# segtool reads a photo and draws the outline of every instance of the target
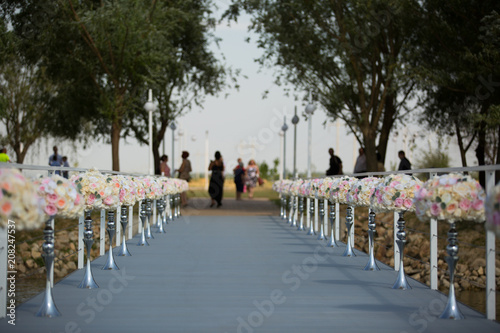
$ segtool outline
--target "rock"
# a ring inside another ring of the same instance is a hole
[[[67,231],[62,231],[57,234],[55,241],[59,243],[68,243],[70,239]]]
[[[70,241],[77,242],[78,240],[78,232],[76,231],[71,231],[68,236],[69,236]]]
[[[391,258],[392,257],[393,259],[394,253],[394,252],[392,248],[387,250],[385,255],[387,258]]]
[[[21,263],[18,263],[17,266],[17,272],[25,273],[27,270],[25,265]]]
[[[496,267],[495,270],[495,274],[498,278],[500,275],[500,267]]]
[[[69,247],[72,251],[76,251],[76,247],[75,243],[71,243],[70,242]]]
[[[456,267],[456,272],[459,273],[465,273],[467,270],[467,266],[463,264],[457,264]]]
[[[476,258],[472,263],[470,266],[475,270],[478,270],[480,266],[485,267],[486,265],[486,260],[483,258]]]
[[[442,285],[446,288],[449,288],[450,284],[450,282],[448,280],[444,279],[441,280]]]
[[[481,266],[480,266],[477,271],[479,276],[483,276],[484,274],[484,268]]]
[[[38,248],[32,248],[31,251],[31,256],[33,259],[37,259],[41,257],[41,253]]]
[[[22,243],[17,246],[17,250],[24,251],[29,251],[30,247],[29,246],[26,242],[24,242]]]
[[[411,276],[410,277],[416,280],[420,280],[421,278],[421,277],[420,273],[416,273],[418,274],[415,274]]]
[[[69,262],[68,262],[67,266],[66,266],[68,270],[72,271],[77,269],[77,264],[76,266],[75,262],[71,261]]]
[[[31,259],[27,259],[25,262],[25,264],[29,269],[30,267],[30,269],[35,267],[36,264],[34,260],[30,258]]]
[[[461,280],[460,283],[461,287],[465,290],[468,290],[471,286],[471,284],[466,280]]]

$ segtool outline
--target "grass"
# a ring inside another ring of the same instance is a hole
[[[202,178],[191,180],[189,184],[189,191],[187,192],[188,198],[200,197],[203,198],[209,198],[208,190],[206,190],[205,180]],[[266,180],[263,185],[259,186],[254,189],[254,198],[266,198],[273,201],[280,199],[278,193],[272,190],[272,182]],[[235,185],[232,179],[227,179],[224,183],[224,197],[232,197],[236,198],[236,190]],[[242,199],[248,198],[248,192],[242,194]]]

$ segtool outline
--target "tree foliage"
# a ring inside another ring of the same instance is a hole
[[[366,151],[368,170],[377,170],[377,149],[384,160],[391,128],[409,112],[407,101],[414,96],[415,81],[407,72],[407,62],[409,47],[413,37],[413,29],[417,22],[415,1],[372,1],[368,2],[319,0],[315,1],[283,1],[235,0],[225,16],[237,19],[241,11],[247,11],[252,17],[252,24],[250,28],[259,35],[257,45],[263,49],[263,55],[259,60],[261,64],[276,67],[277,83],[290,84],[299,91],[312,92],[333,119],[340,118],[346,123]]]

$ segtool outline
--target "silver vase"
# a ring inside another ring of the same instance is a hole
[[[109,249],[107,258],[106,262],[102,268],[102,270],[119,270],[119,267],[116,265],[113,254],[113,242],[116,231],[115,224],[115,212],[112,210],[108,210],[107,215],[107,229],[109,240]]]
[[[309,211],[310,215],[310,220],[309,229],[307,233],[307,235],[314,235],[316,234],[314,228],[314,212],[315,214],[314,200],[312,199],[310,199],[310,207]]]
[[[350,233],[351,235],[351,229],[353,225],[352,207],[348,206],[347,208],[346,217],[346,222],[345,222],[347,229],[347,241],[346,248],[342,256],[347,257],[353,257],[357,255],[354,253],[353,246],[351,240]]]
[[[298,217],[300,222],[298,227],[297,230],[298,231],[303,231],[305,230],[304,223],[304,213],[303,215],[304,209],[304,198],[300,197],[297,197],[298,205]]]
[[[317,239],[320,240],[325,240],[327,239],[324,232],[324,219],[325,213],[324,200],[319,200],[318,212],[320,225],[320,231]]]
[[[99,288],[92,275],[90,255],[91,255],[91,248],[94,241],[93,238],[94,232],[93,234],[92,225],[93,221],[91,217],[91,210],[86,210],[85,213],[84,225],[85,223],[84,239],[83,239],[86,249],[87,256],[87,260],[84,278],[78,287],[81,288],[85,288],[90,289]]]
[[[120,256],[131,256],[126,243],[126,229],[128,222],[128,215],[129,207],[127,206],[121,206],[121,221],[120,221],[122,229],[122,240],[120,248],[117,255]]]
[[[334,222],[335,224],[336,215],[335,206],[333,205],[329,205],[330,211],[329,210],[330,228],[330,238],[327,244],[327,246],[332,247],[339,247],[337,243],[336,242],[335,237]]]
[[[455,269],[458,259],[458,253],[457,236],[458,234],[455,228],[455,222],[450,223],[450,228],[448,234],[448,240],[447,251],[448,255],[446,258],[449,270],[450,282],[449,292],[447,304],[443,312],[439,318],[444,319],[450,319],[459,320],[465,318],[458,307],[455,294],[454,279]]]
[[[364,268],[365,271],[379,271],[380,269],[377,264],[374,255],[374,235],[376,231],[375,214],[375,212],[371,209],[370,208],[369,215],[369,220],[368,224],[369,230],[368,229],[369,241],[369,260],[367,264]]]
[[[395,289],[399,289],[403,290],[412,289],[407,280],[405,275],[404,268],[404,248],[406,241],[405,223],[404,216],[404,212],[399,212],[399,218],[397,224],[398,231],[396,236],[398,237],[396,241],[400,254],[400,258],[399,271],[397,279],[392,288]]]
[[[51,283],[51,277],[54,267],[54,231],[51,225],[52,223],[53,217],[50,217],[48,221],[45,222],[46,226],[44,230],[44,237],[45,241],[42,247],[43,251],[42,256],[44,258],[46,269],[46,288],[44,298],[40,307],[38,311],[35,316],[40,317],[57,317],[61,315],[56,306],[53,299]]]
[[[144,199],[141,203],[141,205],[139,215],[142,222],[141,235],[140,239],[137,245],[138,246],[149,246],[149,244],[146,238],[146,222],[147,218],[146,211],[146,204]]]

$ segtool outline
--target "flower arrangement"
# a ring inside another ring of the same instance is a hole
[[[325,199],[330,199],[330,192],[331,186],[335,178],[329,177],[325,177],[327,178],[323,178],[321,183],[317,191],[318,193],[318,197]]]
[[[25,178],[18,169],[2,168],[0,171],[0,227],[6,228],[9,219],[13,220],[16,224],[16,230],[33,229],[41,226],[44,221],[44,214],[42,208],[42,200],[38,195],[35,187],[32,182]]]
[[[330,192],[330,199],[332,202],[336,202],[344,204],[348,203],[347,196],[351,187],[357,180],[357,178],[346,176],[342,176],[344,177],[337,178],[335,182],[331,185]]]
[[[307,198],[310,197],[311,189],[311,182],[310,180],[306,180],[302,182],[299,188],[299,196]]]
[[[347,194],[347,204],[354,206],[370,206],[370,198],[378,185],[382,180],[382,178],[374,177],[366,177],[356,181],[352,184],[348,193]]]
[[[376,212],[382,212],[393,211],[397,212],[414,211],[415,207],[413,203],[413,199],[417,191],[422,187],[423,183],[417,178],[413,176],[404,174],[394,174],[385,177],[381,183],[376,187],[370,199],[371,208]]]
[[[500,183],[498,183],[488,194],[486,198],[485,204],[486,222],[486,228],[495,232],[498,238],[500,235]]]
[[[290,191],[291,195],[295,196],[299,196],[299,194],[300,188],[304,181],[305,180],[300,179],[296,179],[298,180],[293,181],[292,185],[290,187]]]
[[[36,186],[38,195],[43,199],[43,209],[46,215],[51,216],[60,216],[68,218],[76,218],[82,215],[84,210],[84,201],[81,194],[77,190],[75,183],[58,175],[55,174],[51,176],[35,180],[34,184]]]
[[[316,178],[310,180],[311,184],[310,195],[311,198],[319,199],[317,200],[325,199],[321,194],[320,188],[321,188],[323,181],[324,183],[324,178]]]
[[[421,188],[416,192],[414,201],[416,210],[417,217],[421,220],[428,220],[432,218],[439,220],[446,220],[451,223],[462,220],[481,222],[485,220],[484,209],[485,193],[480,184],[470,176],[457,173],[452,173],[435,177],[425,182]]]
[[[103,176],[97,169],[93,168],[84,173],[76,175],[71,178],[75,183],[78,189],[83,196],[86,209],[90,210],[95,209],[116,209],[119,204],[119,184],[113,181],[112,176]]]
[[[126,206],[134,206],[136,202],[138,197],[137,193],[138,189],[137,190],[136,182],[132,179],[134,178],[121,175],[113,175],[111,180],[112,186],[117,186],[118,183],[119,191],[119,204]]]
[[[158,198],[162,196],[162,188],[160,184],[155,177],[149,176],[142,177],[145,193],[145,198],[148,199],[154,199]]]

